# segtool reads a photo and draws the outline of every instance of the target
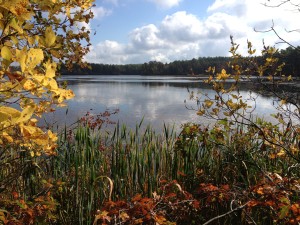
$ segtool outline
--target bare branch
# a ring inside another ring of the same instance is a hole
[[[282,2],[275,5],[270,5],[266,3],[262,3],[263,6],[272,8],[276,8],[281,6],[291,1],[289,0],[284,0],[286,1],[282,1]],[[269,1],[271,0],[267,0]]]
[[[263,33],[267,33],[272,32],[281,40],[281,42],[277,42],[276,44],[283,43],[288,45],[295,49],[296,49],[296,46],[295,46],[289,42],[285,40],[285,39],[281,37],[274,27],[274,22],[272,19],[272,25],[269,30],[260,31],[255,28],[254,29],[255,32]]]
[[[262,3],[263,6],[271,8],[277,8],[286,4],[289,4],[293,7],[300,7],[300,3],[295,3],[290,0],[283,0],[285,1],[281,1],[280,3],[272,5],[266,3]],[[268,2],[272,2],[269,0],[268,0]]]
[[[246,203],[245,204],[240,206],[233,209],[228,212],[213,218],[204,223],[203,225],[206,225],[216,220],[226,216],[230,215],[230,214],[235,212],[241,210],[247,206],[248,202]]]

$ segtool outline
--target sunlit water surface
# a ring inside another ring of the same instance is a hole
[[[192,108],[197,109],[196,102],[189,99],[189,91],[206,93],[210,96],[214,96],[214,92],[203,85],[203,83],[197,78],[184,76],[180,77],[176,76],[98,76],[83,75],[81,76],[63,76],[60,81],[68,81],[68,88],[73,90],[76,96],[74,99],[68,101],[68,108],[60,108],[54,113],[48,114],[45,118],[46,123],[61,127],[65,124],[70,125],[90,111],[93,116],[108,110],[118,109],[119,113],[110,117],[111,120],[120,123],[132,128],[143,119],[144,126],[150,124],[156,130],[161,131],[164,124],[174,125],[176,130],[180,130],[180,125],[187,122],[201,123],[207,125],[213,121],[197,116],[195,110],[189,110]],[[274,105],[274,99],[271,97],[264,97],[252,92],[251,95],[256,97],[255,116],[257,115],[266,119],[271,119],[269,115],[275,112]],[[250,92],[242,89],[241,94],[247,98],[250,98]]]

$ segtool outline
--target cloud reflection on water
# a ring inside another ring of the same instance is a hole
[[[68,77],[67,78],[70,82],[69,86],[74,92],[76,97],[68,102],[68,115],[65,115],[65,109],[60,109],[52,115],[47,116],[49,121],[57,121],[57,124],[62,125],[65,121],[69,124],[75,121],[91,109],[94,114],[100,113],[108,109],[118,109],[121,111],[112,117],[112,120],[119,121],[133,127],[144,118],[144,125],[150,123],[156,130],[162,130],[163,123],[176,124],[177,130],[183,122],[194,122],[207,124],[211,122],[196,115],[195,111],[186,109],[184,102],[186,100],[188,106],[192,106],[196,108],[196,103],[189,100],[189,95],[187,88],[196,92],[201,88],[201,84],[198,80],[193,80],[183,77],[179,78],[165,77],[151,77],[151,79],[140,77],[125,76],[123,77],[107,76],[103,78],[102,76],[94,76],[90,81],[91,76]],[[256,103],[257,101],[255,114],[266,117],[274,110],[271,98],[257,96]],[[212,97],[214,93],[208,89],[202,89],[202,92],[208,93]],[[241,91],[241,94],[246,96],[250,93],[246,91]]]

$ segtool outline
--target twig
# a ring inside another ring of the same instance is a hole
[[[239,210],[243,209],[248,203],[249,202],[245,203],[246,204],[240,206],[236,208],[231,210],[231,211],[228,212],[213,218],[209,220],[203,224],[201,225],[206,225],[216,220],[231,214],[232,213]]]
[[[255,28],[254,29],[255,32],[263,33],[267,33],[272,32],[281,40],[281,43],[284,43],[290,46],[295,49],[296,49],[296,46],[295,46],[280,36],[279,34],[274,27],[274,22],[272,19],[272,25],[269,30],[260,31]]]

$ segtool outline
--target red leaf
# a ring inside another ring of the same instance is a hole
[[[18,199],[19,198],[19,194],[18,193],[14,191],[13,193],[12,191],[12,195],[14,199]]]
[[[224,190],[229,191],[230,189],[230,187],[227,183],[226,185],[222,185],[222,187]]]
[[[132,202],[140,201],[142,197],[141,194],[139,194],[135,195],[132,199]]]

